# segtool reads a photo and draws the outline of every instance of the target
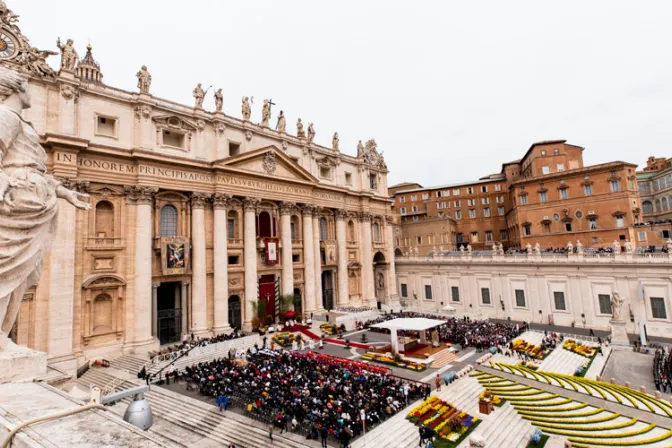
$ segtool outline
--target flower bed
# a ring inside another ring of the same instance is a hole
[[[536,371],[539,369],[539,365],[535,363],[531,362],[520,361],[517,365],[520,367],[525,367],[531,370]]]
[[[330,335],[334,335],[338,333],[338,331],[339,327],[334,323],[324,323],[320,325],[320,328],[322,332]]]
[[[424,364],[402,359],[396,360],[390,356],[386,354],[382,354],[373,352],[366,352],[362,357],[363,359],[371,361],[408,369],[418,371],[423,371],[428,367]]]
[[[293,342],[297,340],[296,336],[292,333],[286,332],[281,332],[275,334],[272,339],[276,343],[280,345],[284,348],[290,347]]]
[[[479,400],[482,399],[491,399],[494,406],[496,407],[500,407],[504,404],[506,400],[501,399],[500,397],[486,390],[487,391],[485,391],[479,395]]]
[[[535,359],[539,360],[543,360],[549,355],[552,350],[550,349],[543,349],[539,346],[529,343],[522,339],[518,339],[513,342],[512,346],[514,350],[520,353],[525,354]]]
[[[597,352],[597,347],[587,345],[577,341],[573,339],[566,339],[561,347],[564,349],[579,355],[589,358],[591,358],[595,356]]]
[[[407,417],[410,421],[417,425],[427,426],[435,431],[437,437],[435,443],[435,447],[441,447],[452,448],[458,446],[467,436],[480,422],[478,418],[471,416],[465,412],[458,409],[435,396],[431,396],[430,398],[412,410]]]

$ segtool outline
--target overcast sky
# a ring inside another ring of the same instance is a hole
[[[21,16],[19,25],[35,46],[55,50],[56,37],[73,38],[81,57],[89,41],[109,85],[136,91],[136,71],[145,63],[153,76],[152,94],[192,105],[192,91],[197,82],[225,89],[225,113],[239,117],[241,96],[254,96],[253,121],[260,121],[262,99],[271,97],[276,104],[272,125],[280,108],[288,116],[288,130],[294,134],[296,118],[315,123],[317,142],[330,147],[333,131],[339,131],[342,152],[355,154],[357,141],[375,138],[390,168],[389,184],[414,180],[426,186],[472,180],[501,170],[501,163],[520,158],[534,141],[560,139],[585,147],[584,158],[586,165],[622,159],[643,166],[648,155],[672,157],[672,59],[670,55],[672,2],[666,1],[427,1],[367,0],[297,1],[115,0],[107,3],[88,0],[7,0],[8,6]],[[205,107],[215,109],[209,92]],[[56,66],[60,57],[51,57],[51,64]]]

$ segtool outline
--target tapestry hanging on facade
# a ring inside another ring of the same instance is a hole
[[[188,273],[189,259],[189,248],[188,239],[184,237],[161,237],[161,249],[162,269],[163,275],[179,275]]]
[[[337,246],[335,242],[325,242],[324,249],[325,247],[325,264],[329,266],[333,266],[337,265]]]
[[[278,240],[276,239],[268,238],[264,240],[265,248],[265,263],[268,265],[273,265],[278,264],[279,260],[278,247]]]

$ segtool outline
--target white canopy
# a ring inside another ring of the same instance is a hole
[[[373,325],[370,327],[380,328],[384,328],[392,330],[399,330],[422,331],[447,323],[447,321],[423,318],[397,318],[392,320]]]

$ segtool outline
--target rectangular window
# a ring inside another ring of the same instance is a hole
[[[491,304],[489,288],[481,288],[482,304],[488,305]]]
[[[411,201],[417,201],[417,195],[411,195]]]
[[[460,189],[453,189],[453,195],[460,195]]]
[[[620,189],[620,185],[619,181],[611,181],[610,184],[612,193],[613,192],[618,192]]]
[[[353,185],[352,178],[352,174],[348,172],[345,172],[345,184],[349,186],[351,186]],[[399,201],[402,202],[404,201]]]
[[[432,289],[431,285],[425,285],[425,299],[430,300],[432,300]]]
[[[473,189],[472,187],[468,187],[467,190],[467,194],[473,194]]]
[[[455,211],[455,219],[461,219],[462,217],[462,212],[460,210],[456,210],[458,211]]]
[[[531,236],[531,225],[529,224],[527,224],[523,226],[524,231],[524,235],[527,236]]]
[[[639,241],[646,241],[646,232],[642,231],[640,231],[638,235],[639,235]]]
[[[329,181],[332,177],[332,169],[329,167],[320,167],[320,177],[325,179],[329,179]]]
[[[401,203],[405,203],[405,196],[401,196],[400,198],[399,196],[399,202]]]
[[[296,241],[297,240],[296,223],[294,222],[290,222],[290,233],[292,241]]]
[[[436,197],[438,198],[442,197],[442,193],[441,191],[437,191],[436,193]]]
[[[422,195],[422,199],[424,200],[428,200],[430,196],[429,193],[423,193]]]
[[[563,199],[567,199],[568,197],[568,189],[566,188],[562,188],[558,191],[560,191],[560,198]]]
[[[671,234],[670,230],[662,230],[661,233],[661,237],[665,239],[669,239]]]
[[[542,174],[548,174],[550,173],[550,169],[549,166],[542,166]]]
[[[228,219],[227,226],[227,235],[228,239],[235,239],[235,231],[234,233],[235,225],[235,220],[233,219]]]
[[[478,241],[478,232],[471,232],[471,242],[473,243],[477,243]]]
[[[229,152],[229,156],[231,157],[236,156],[240,154],[240,143],[230,142],[228,144]]]
[[[590,218],[588,219],[589,225],[589,229],[592,230],[596,230],[597,228],[597,223],[595,218]]]
[[[475,205],[475,200],[473,199],[468,199],[467,202],[467,206],[471,206],[470,207]]]
[[[547,194],[546,192],[542,192],[539,194],[540,202],[547,202]]]
[[[451,297],[453,302],[459,302],[460,300],[459,287],[455,286],[452,286],[451,289]]]
[[[488,187],[486,186],[481,186],[481,192],[486,193],[488,191]]]
[[[163,130],[162,134],[163,138],[163,145],[176,148],[184,149],[185,135],[181,133],[173,131]]]
[[[407,288],[407,284],[403,283],[401,283],[400,286],[401,293],[401,297],[407,298],[408,296]]]
[[[560,291],[553,291],[555,309],[565,311],[566,309],[565,297],[564,292]]]
[[[520,198],[521,205],[526,205],[528,203],[527,199],[527,195],[521,195]]]
[[[418,209],[417,206],[412,206],[411,211],[413,213],[417,213]]]
[[[496,198],[496,202],[499,203],[503,203],[504,201],[504,196],[497,196]]]
[[[475,209],[471,209],[470,208],[469,213],[470,218],[475,218],[476,216],[476,211]]]
[[[483,209],[484,217],[489,217],[491,216],[490,212],[490,208],[485,208]]]
[[[500,238],[502,241],[506,241],[508,238],[508,234],[506,230],[501,230],[500,233]]]
[[[486,231],[485,233],[485,237],[487,242],[492,242],[493,240],[493,238],[492,231]]]
[[[499,216],[504,216],[505,214],[505,208],[501,206],[496,208]]]
[[[377,175],[375,174],[370,174],[369,179],[370,177],[370,189],[373,190],[377,190],[378,186],[377,180]]]
[[[611,305],[611,296],[609,295],[604,294],[600,294],[598,295],[599,305],[599,310],[600,314],[612,314]]]
[[[301,262],[300,255],[301,254],[292,254],[292,261],[295,265],[296,264]]]
[[[117,120],[113,118],[101,116],[97,116],[96,123],[96,134],[99,135],[116,138],[117,134],[116,129],[117,124]]]
[[[231,255],[233,256],[228,256],[228,265],[236,265],[240,264],[240,256],[236,255]]]
[[[525,295],[524,290],[518,289],[516,289],[515,292],[516,302],[516,306],[519,307],[524,307],[526,306],[525,299]]]
[[[461,202],[459,201],[454,201],[454,205],[456,208],[461,206]]]
[[[495,187],[495,191],[501,191],[501,184],[496,184]]]
[[[437,204],[437,209],[442,209],[443,207],[443,203],[439,202]]]
[[[489,198],[482,198],[482,204],[484,205],[488,205],[489,203]]]
[[[621,228],[624,227],[624,217],[622,216],[617,216],[616,219],[616,226],[617,228]]]
[[[401,215],[406,215],[407,211],[408,210],[404,207],[403,206],[400,210]]]
[[[557,164],[556,169],[557,167],[557,172],[563,172],[565,169],[564,164]]]
[[[566,223],[565,221],[565,229],[567,232],[571,232],[572,230],[572,226],[571,222],[567,221]]]
[[[416,239],[416,244],[417,244],[421,245],[422,243],[422,238],[421,236],[417,236]]]
[[[585,196],[591,196],[592,194],[592,186],[589,184],[585,185],[584,186],[584,192]]]
[[[651,301],[652,317],[656,319],[666,319],[666,310],[664,300],[664,298],[656,297],[651,297],[650,300]]]

